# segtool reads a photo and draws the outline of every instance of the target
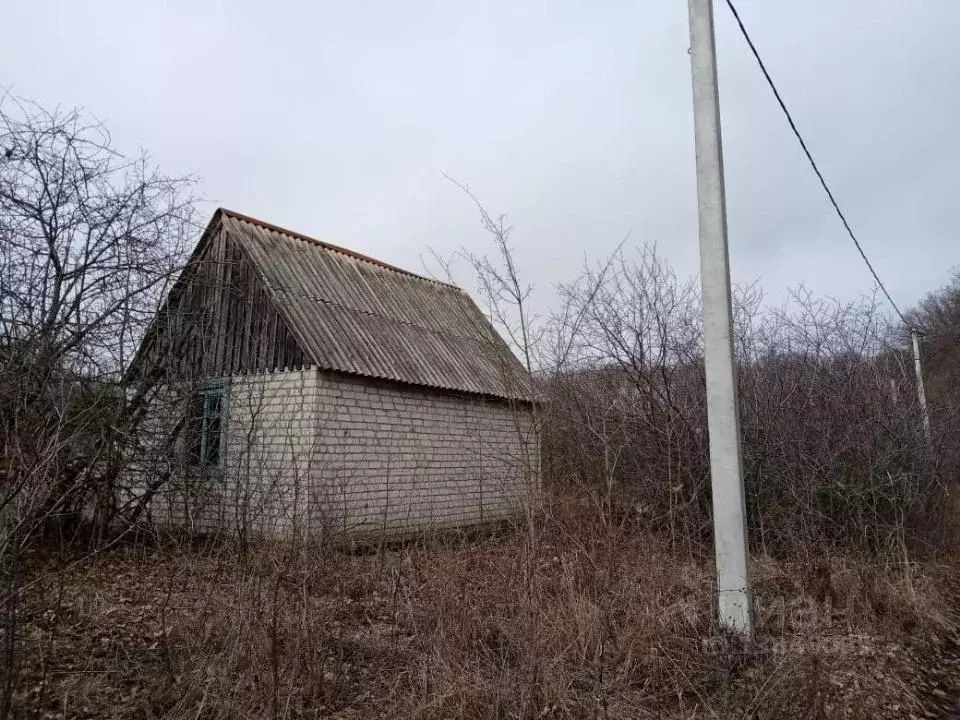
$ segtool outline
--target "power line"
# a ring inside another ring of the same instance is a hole
[[[839,205],[799,131],[776,86],[748,32],[732,0],[726,0],[727,5],[736,20],[737,24],[790,126],[819,181],[848,234],[873,277],[898,316],[908,328],[912,327],[893,299],[868,258]]]

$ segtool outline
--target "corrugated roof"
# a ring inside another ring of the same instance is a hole
[[[529,376],[472,299],[458,287],[421,276],[351,251],[222,208],[218,213],[225,231],[252,259],[282,313],[313,363],[324,369],[454,391],[525,400],[531,398]]]

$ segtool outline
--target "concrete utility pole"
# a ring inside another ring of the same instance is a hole
[[[930,437],[930,423],[925,394],[918,334],[915,330],[911,330],[912,342],[919,404],[922,416],[924,431],[928,441]]]
[[[748,580],[741,446],[734,359],[731,296],[718,89],[712,0],[689,0],[690,31],[699,222],[701,276],[703,297],[705,361],[717,579],[719,620],[722,625],[747,637],[752,636],[752,611]]]

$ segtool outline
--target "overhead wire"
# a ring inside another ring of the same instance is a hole
[[[727,5],[764,76],[804,153],[836,213],[857,250],[880,289],[900,319],[909,329],[913,329],[911,324],[897,305],[869,259],[811,153],[756,47],[741,18],[732,0],[725,0]]]

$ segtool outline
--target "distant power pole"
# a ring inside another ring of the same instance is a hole
[[[915,330],[911,330],[912,342],[919,404],[924,428],[924,433],[929,441],[930,436],[930,422],[925,394],[918,334]]]
[[[705,360],[708,410],[708,422],[718,595],[719,620],[723,626],[749,637],[752,633],[752,609],[748,583],[745,514],[739,420],[734,359],[731,295],[717,74],[712,0],[689,0],[690,36],[693,89],[701,275],[703,299]]]

